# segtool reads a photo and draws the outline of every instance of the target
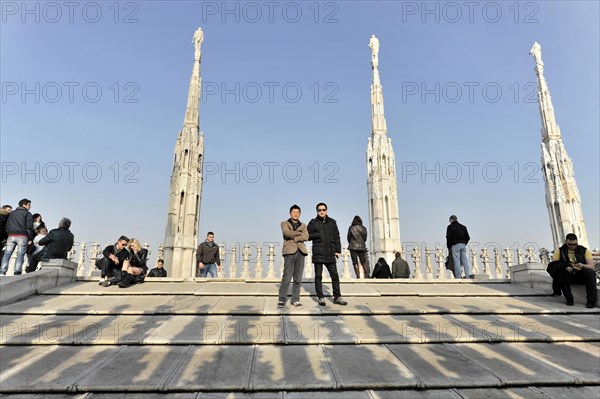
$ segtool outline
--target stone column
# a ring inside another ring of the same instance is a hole
[[[249,261],[250,252],[248,244],[244,244],[242,255],[243,264],[241,273],[240,278],[244,278],[245,279],[250,278]]]
[[[305,276],[308,279],[312,278],[312,269],[313,271],[312,262],[312,247],[308,247],[308,254],[305,258],[305,266],[304,270]]]
[[[510,267],[513,265],[513,260],[511,248],[507,247],[504,249],[504,255],[506,267],[506,273],[508,276]]]
[[[438,279],[445,280],[446,278],[445,260],[442,247],[438,247],[437,246],[435,255],[438,265]]]
[[[267,256],[268,258],[268,268],[266,276],[266,278],[276,278],[276,275],[274,269],[274,260],[275,254],[274,245],[270,243]]]
[[[230,278],[237,278],[237,262],[236,258],[237,250],[237,245],[235,242],[232,246],[232,253],[231,260],[229,268]]]
[[[487,247],[483,247],[481,251],[482,252],[480,256],[482,260],[483,268],[483,274],[488,276],[487,277],[491,279],[492,278],[492,274],[490,268],[490,260],[488,252]]]
[[[502,278],[502,266],[501,264],[499,251],[497,247],[494,247],[494,254],[495,270],[496,278]]]
[[[547,266],[549,262],[549,251],[545,248],[541,248],[540,251],[540,259],[541,263],[545,266]]]
[[[262,249],[260,244],[261,243],[257,244],[257,257],[255,265],[255,278],[259,278],[258,279],[262,278],[263,269],[262,264]]]
[[[530,246],[527,248],[527,252],[526,256],[527,260],[529,263],[533,263],[535,260],[535,255],[532,247]]]
[[[75,248],[72,248],[67,254],[67,258],[70,262],[74,262],[76,252]],[[25,259],[26,261],[26,256]]]
[[[352,278],[349,268],[349,252],[347,246],[343,246],[342,251],[342,255],[343,269],[342,278],[348,280]]]
[[[414,276],[415,279],[423,279],[423,276],[420,269],[421,255],[420,251],[418,247],[415,247],[413,250],[412,255],[411,255],[413,259],[415,267],[415,271]]]
[[[163,256],[164,250],[163,244],[160,244],[158,249],[158,253],[157,255],[158,259],[162,259],[164,260]]]
[[[97,270],[95,265],[99,257],[100,251],[101,251],[100,246],[97,242],[94,242],[92,246],[90,260],[91,265],[90,266],[86,272],[85,276],[91,276],[93,272]]]
[[[520,248],[516,248],[518,249],[516,251],[518,264],[523,264],[524,262],[523,254]]]
[[[431,252],[427,245],[425,251],[425,256],[426,274],[426,278],[429,279],[433,279],[432,263],[431,258]]]
[[[77,276],[81,276],[85,275],[86,248],[86,244],[87,243],[83,242],[80,245],[80,252],[78,262],[77,270],[76,274]]]

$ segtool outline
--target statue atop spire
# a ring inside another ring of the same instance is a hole
[[[378,38],[374,35],[372,35],[372,36],[369,43],[369,47],[371,48],[372,52],[372,61],[371,61],[373,68],[377,68],[378,66],[379,41]]]
[[[542,60],[541,46],[538,42],[534,42],[529,54],[533,56],[536,62],[537,67],[538,66],[544,66],[544,64]]]
[[[542,58],[541,45],[535,41],[529,53],[533,57],[536,63],[535,71],[538,78],[538,95],[539,111],[541,120],[542,152],[541,160],[546,192],[546,204],[548,209],[554,247],[560,247],[568,233],[577,234],[579,243],[584,246],[588,246],[586,229],[583,216],[579,191],[575,180],[572,162],[563,144],[560,129],[557,123],[548,85],[544,76],[544,65]]]
[[[379,46],[380,46],[378,38],[374,35],[372,35],[369,44],[372,53],[371,64],[373,71],[373,81],[371,87],[372,126],[372,135],[381,134],[386,134],[387,130],[384,112],[383,97],[383,93],[378,68],[379,58],[378,60]]]
[[[195,48],[195,60],[200,60],[201,58],[201,46],[203,42],[204,38],[203,32],[201,28],[199,27],[195,32],[194,34],[192,43],[194,44]]]

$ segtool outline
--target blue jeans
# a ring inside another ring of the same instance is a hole
[[[9,262],[12,255],[16,247],[17,253],[17,257],[15,265],[14,275],[20,275],[22,271],[22,266],[24,262],[24,258],[26,251],[28,242],[28,238],[23,236],[9,236],[7,240],[5,251],[1,261],[0,270],[0,275],[5,275],[8,269]]]
[[[454,272],[456,280],[461,278],[461,264],[464,269],[465,273],[465,278],[469,278],[471,274],[471,270],[467,252],[466,245],[462,243],[457,244],[453,245],[451,249],[454,263]]]
[[[210,264],[204,264],[204,268],[199,270],[199,277],[206,277],[210,272],[211,277],[215,278],[218,277],[217,272],[217,265],[216,263],[212,263]]]

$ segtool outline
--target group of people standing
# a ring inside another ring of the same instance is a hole
[[[289,285],[293,280],[291,305],[298,308],[303,306],[300,302],[300,291],[304,269],[304,257],[309,253],[304,242],[312,240],[312,260],[315,270],[315,292],[319,306],[326,306],[322,283],[323,268],[326,268],[331,277],[333,292],[333,303],[344,306],[348,303],[342,297],[337,269],[337,260],[341,253],[340,235],[336,221],[327,215],[328,209],[326,203],[319,203],[316,207],[317,215],[306,225],[300,221],[301,210],[298,205],[292,205],[289,210],[290,218],[280,223],[284,241],[282,253],[284,258],[284,263],[281,283],[279,289],[278,307],[285,307]],[[362,219],[357,215],[353,220],[347,232],[348,245],[356,278],[360,277],[361,269],[365,278],[410,278],[410,268],[399,252],[395,252],[395,257],[391,269],[383,257],[379,258],[371,274],[366,244],[368,232],[362,223]],[[446,235],[448,248],[454,259],[455,267],[454,271],[456,279],[461,277],[463,267],[466,278],[472,278],[465,247],[470,238],[466,227],[458,223],[457,216],[451,215]]]
[[[32,204],[31,200],[24,198],[19,203],[17,208],[13,210],[12,206],[4,205],[0,210],[0,260],[0,276],[4,276],[8,270],[10,259],[15,251],[17,255],[14,268],[14,276],[21,275],[25,257],[27,256],[28,263],[26,273],[36,272],[39,262],[54,259],[66,259],[74,243],[74,236],[70,231],[71,221],[67,218],[63,218],[59,221],[58,228],[49,231],[42,220],[42,216],[38,213],[32,215],[30,211]]]

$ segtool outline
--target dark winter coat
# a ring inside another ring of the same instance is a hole
[[[74,241],[74,236],[69,229],[58,228],[52,230],[44,237],[39,241],[39,245],[44,246],[42,254],[40,258],[42,260],[57,259],[66,259],[68,253],[72,248]]]
[[[332,263],[336,263],[337,259],[335,255],[337,253],[341,253],[341,245],[340,236],[336,221],[328,216],[324,217],[326,218],[317,217],[311,220],[308,225],[309,240],[312,240],[312,263],[321,263],[325,264]]]
[[[158,269],[160,268],[154,268],[148,273],[147,277],[167,277],[167,272],[164,268]]]
[[[348,230],[347,236],[348,244],[349,242],[348,249],[350,250],[363,251],[367,250],[366,244],[367,236],[367,229],[363,225],[358,224],[354,225],[351,225]]]
[[[388,279],[392,278],[392,276],[389,265],[385,262],[377,262],[374,269],[372,274],[372,278],[381,279]]]
[[[18,207],[11,212],[10,212],[7,219],[5,228],[7,235],[23,235],[28,237],[28,240],[33,240],[35,235],[33,229],[33,216],[26,208],[22,207]]]
[[[199,245],[197,250],[196,259],[197,264],[201,262],[204,264],[210,264],[215,263],[219,266],[221,264],[219,252],[219,246],[213,242],[205,241]]]

